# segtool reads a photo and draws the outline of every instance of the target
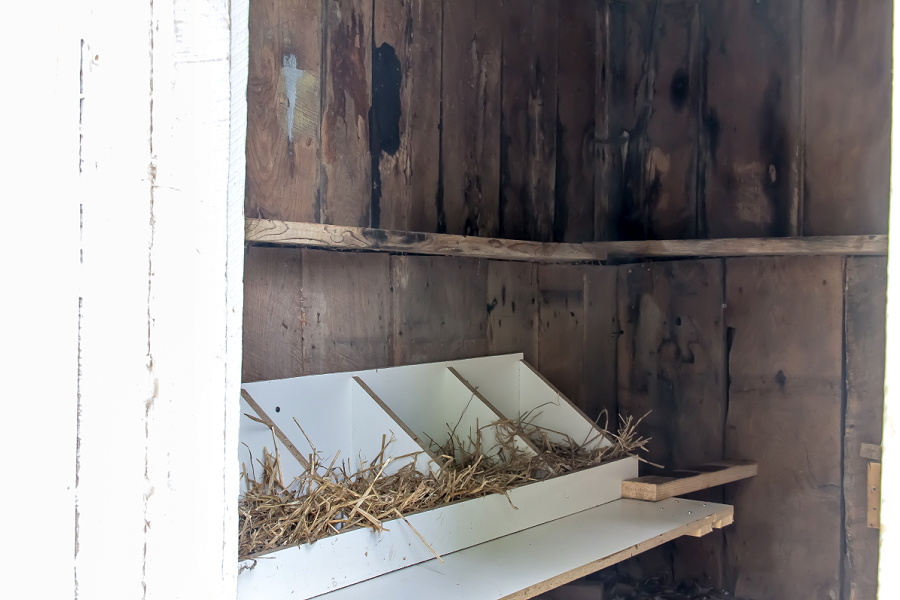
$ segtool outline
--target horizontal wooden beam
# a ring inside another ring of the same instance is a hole
[[[589,262],[606,260],[602,248],[588,249],[581,244],[559,243],[549,243],[431,233],[403,232],[364,228],[267,220],[246,219],[246,242],[346,250],[362,250],[425,255],[453,256],[534,262]]]
[[[888,240],[886,235],[818,237],[795,238],[746,238],[703,240],[673,240],[572,243],[550,243],[442,234],[391,231],[365,228],[256,219],[246,219],[245,240],[253,243],[346,250],[374,251],[423,255],[454,256],[532,262],[565,263],[604,262],[611,258],[617,259],[805,255],[859,255],[878,256],[887,254]]]

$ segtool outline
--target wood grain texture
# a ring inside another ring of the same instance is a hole
[[[618,291],[618,267],[588,266],[584,268],[584,295],[583,362],[581,407],[590,419],[597,419],[603,410],[607,411],[611,423],[615,423],[618,415],[617,386],[617,344],[620,330],[617,295]]]
[[[301,283],[302,271],[302,251],[297,249],[248,247],[245,254],[244,293],[242,382],[249,382],[298,376],[303,374],[302,323],[301,319],[302,301]]]
[[[655,502],[676,496],[681,496],[755,476],[759,470],[755,462],[740,463],[736,462],[720,461],[715,463],[710,463],[697,468],[685,470],[685,474],[678,473],[679,476],[645,476],[623,481],[622,486],[622,497]]]
[[[611,68],[610,0],[597,0],[595,20],[595,136],[592,155],[594,159],[594,181],[593,200],[594,208],[593,223],[594,241],[616,239],[610,219],[609,192],[613,179],[613,167],[615,158],[619,151],[611,139],[610,119],[613,78]]]
[[[596,90],[596,18],[597,6],[595,0],[571,0],[559,3],[559,37],[557,83],[558,87],[555,192],[553,241],[566,242],[593,241],[594,203],[595,96]]]
[[[539,265],[537,274],[539,301],[539,341],[537,370],[554,386],[580,408],[584,410],[582,387],[584,361],[584,324],[585,320],[584,283],[584,268],[570,265]]]
[[[375,0],[374,7],[373,99],[370,143],[373,161],[372,226],[388,229],[411,231],[437,231],[436,197],[438,193],[440,154],[442,9],[427,0]]]
[[[535,265],[526,263],[503,261],[489,261],[487,281],[488,341],[488,353],[492,355],[508,354],[520,352],[524,353],[526,361],[531,364],[538,364],[538,315],[537,269]]]
[[[556,162],[558,3],[552,0],[524,0],[503,4],[503,48],[501,142],[500,235],[507,238],[552,241],[553,232]]]
[[[846,553],[843,564],[844,599],[861,600],[876,596],[879,551],[878,534],[867,527],[867,515],[866,472],[869,461],[862,455],[861,448],[869,443],[877,446],[879,460],[884,402],[887,263],[885,258],[849,258],[846,268],[844,316],[846,359],[846,406],[844,420],[844,451],[843,480],[845,539]]]
[[[302,310],[304,375],[387,367],[391,365],[390,282],[390,257],[383,254],[352,254],[309,249],[303,249],[302,295]]]
[[[823,255],[860,256],[886,256],[888,248],[888,236],[850,236],[783,238],[743,238],[700,240],[654,240],[586,243],[581,246],[592,252],[604,252],[611,258],[621,259],[643,257],[649,258],[656,257],[710,257]]]
[[[306,221],[314,220],[314,199],[318,184],[318,169],[321,61],[321,2],[317,0],[300,0],[289,2],[278,0],[254,0],[250,5],[250,16],[247,149],[246,214],[253,217]]]
[[[374,229],[276,221],[247,219],[246,240],[250,242],[305,247],[315,247],[348,250],[363,250],[446,256],[458,256],[539,262],[580,262],[602,260],[606,258],[602,248],[587,249],[580,244],[558,244],[440,234],[432,234],[409,232],[394,232]]]
[[[619,311],[623,333],[619,338],[618,350],[619,408],[621,414],[639,417],[653,410],[642,424],[642,432],[653,439],[648,459],[671,469],[722,459],[723,422],[726,405],[725,337],[723,309],[723,263],[718,260],[707,260],[619,266]]]
[[[881,526],[881,493],[882,467],[881,463],[869,463],[867,466],[867,483],[868,499],[867,522],[868,529],[879,530]]]
[[[704,80],[706,84],[703,108],[701,174],[701,237],[745,237],[798,235],[801,194],[800,127],[800,3],[793,0],[733,0],[702,3]]]
[[[681,2],[612,2],[611,27],[614,33],[611,52],[614,77],[611,111],[611,133],[627,140],[616,160],[616,170],[621,173],[611,189],[611,197],[622,203],[615,208],[617,236],[622,239],[672,239],[696,237],[697,185],[698,120],[700,99],[699,1],[689,0]]]
[[[437,232],[484,236],[499,236],[500,152],[500,78],[502,47],[501,0],[443,0],[443,19],[441,166],[443,183]]]
[[[841,532],[842,359],[844,259],[837,257],[800,257],[771,259],[744,258],[727,260],[726,320],[731,340],[729,359],[730,390],[724,450],[729,458],[755,460],[760,464],[758,477],[729,486],[725,498],[736,506],[735,525],[726,532],[730,579],[736,595],[755,598],[834,597],[840,596]]]
[[[369,151],[369,110],[371,102],[372,40],[372,0],[325,0],[324,5],[323,25],[325,46],[324,83],[321,135],[321,161],[320,184],[315,213],[317,222],[354,226],[369,226],[371,217],[370,205],[372,192],[371,163]]]
[[[403,365],[484,356],[487,352],[487,313],[484,302],[487,295],[487,264],[485,260],[442,257],[391,256],[391,271],[393,340],[394,365]]]
[[[892,3],[888,0],[870,0],[866,2],[838,0],[829,2],[807,2],[803,9],[805,146],[805,192],[803,233],[812,235],[887,233],[890,159],[890,128],[886,126],[891,117],[891,43]]]

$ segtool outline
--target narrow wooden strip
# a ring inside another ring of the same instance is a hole
[[[532,262],[569,263],[605,261],[611,256],[618,259],[647,258],[835,255],[848,256],[886,256],[889,236],[882,235],[787,238],[762,238],[695,240],[663,240],[573,243],[548,243],[455,235],[390,231],[377,229],[258,219],[246,219],[246,242],[346,250],[360,250],[440,256],[456,256]]]
[[[867,518],[868,527],[874,529],[880,529],[881,484],[881,471],[882,473],[881,463],[869,463],[867,472],[868,478],[868,520]]]
[[[266,220],[247,219],[246,240],[252,242],[349,250],[366,250],[442,256],[456,256],[539,262],[578,262],[606,260],[602,250],[591,251],[578,244],[557,244],[443,234],[396,232],[374,229]]]
[[[622,497],[640,500],[659,501],[675,496],[682,495],[725,484],[755,476],[758,471],[757,463],[753,462],[734,463],[726,462],[714,463],[724,468],[720,470],[683,478],[671,478],[655,476],[641,477],[622,482]]]
[[[305,469],[309,469],[309,462],[283,432],[252,397],[246,390],[241,389],[241,396],[257,414],[262,422],[267,426],[271,428],[276,437],[283,443],[292,455],[300,464]]]

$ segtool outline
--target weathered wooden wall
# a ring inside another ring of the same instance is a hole
[[[891,0],[852,1],[740,0],[468,0],[436,2],[421,0],[262,0],[253,3],[251,18],[247,214],[255,217],[546,241],[744,237],[886,233],[887,222],[891,57]]]

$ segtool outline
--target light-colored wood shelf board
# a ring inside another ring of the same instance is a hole
[[[882,256],[887,254],[888,240],[887,235],[841,236],[792,238],[744,238],[701,240],[665,240],[565,243],[547,243],[505,239],[442,234],[392,231],[376,229],[246,218],[245,241],[251,244],[265,244],[338,250],[372,251],[420,255],[449,256],[546,263],[573,263],[602,262],[612,259],[766,256],[834,255],[855,256]]]
[[[724,462],[711,463],[698,468],[703,469],[691,475],[682,477],[671,477],[649,476],[623,481],[622,488],[623,497],[656,502],[664,499],[687,494],[737,481],[755,476],[758,471],[757,463],[753,462]]]
[[[680,499],[671,499],[658,503],[621,499],[580,513],[444,556],[442,565],[435,559],[320,596],[321,600],[367,600],[371,598],[428,598],[432,600],[525,600],[684,535],[695,535],[732,523],[733,506]]]

